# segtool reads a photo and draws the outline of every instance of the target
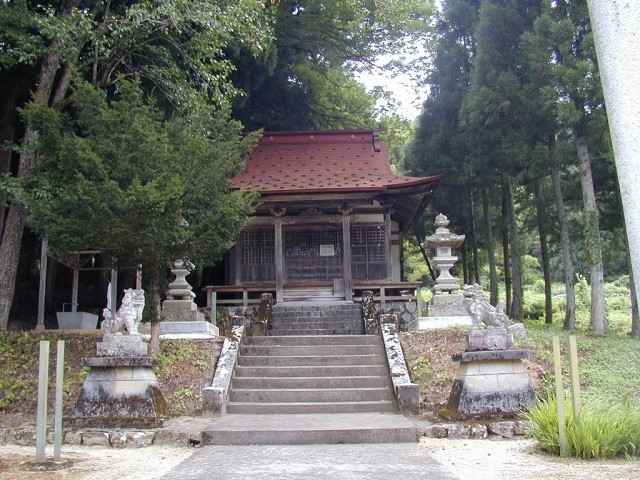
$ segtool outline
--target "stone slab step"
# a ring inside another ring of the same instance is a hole
[[[217,418],[202,430],[202,444],[207,445],[248,445],[252,444],[271,445],[330,444],[397,443],[414,443],[418,441],[418,430],[411,420],[393,413],[358,413],[358,414],[258,415],[238,415],[230,414]]]
[[[339,335],[321,336],[317,335],[307,336],[270,336],[264,336],[244,337],[244,345],[260,345],[265,346],[269,345],[282,346],[291,345],[289,346],[310,345],[382,345],[381,338],[377,335]]]
[[[240,355],[238,358],[238,365],[245,366],[338,366],[364,366],[383,365],[385,360],[380,354],[367,354],[363,355],[345,355],[337,356],[333,355],[327,356],[298,356],[294,357],[288,356],[244,356]]]
[[[327,356],[344,355],[345,353],[362,355],[369,354],[377,354],[384,353],[381,346],[377,345],[323,345],[277,346],[257,346],[250,345],[246,346],[242,346],[240,350],[240,355],[251,356],[314,356]]]
[[[293,403],[348,402],[393,401],[393,396],[390,387],[377,387],[373,388],[311,388],[303,389],[299,388],[295,389],[244,389],[236,388],[232,389],[229,398],[230,402],[235,403]]]
[[[270,335],[285,336],[289,335],[292,336],[329,335],[362,335],[364,332],[364,328],[362,325],[361,327],[349,329],[344,328],[324,329],[284,329],[272,328],[269,332]]]
[[[396,413],[396,408],[394,402],[380,400],[378,401],[338,402],[297,402],[273,403],[229,402],[226,407],[227,413],[238,414],[318,414],[341,413],[364,413],[381,412]]]
[[[293,319],[311,317],[334,318],[349,318],[362,321],[362,315],[359,311],[345,310],[327,310],[323,309],[315,310],[300,310],[293,309],[289,310],[272,313],[272,314],[277,320],[286,319]]]
[[[312,322],[297,322],[293,323],[273,322],[271,325],[271,331],[278,330],[282,331],[306,329],[313,330],[339,330],[358,331],[360,327],[359,323],[353,323],[341,321],[322,321],[316,322],[310,321]]]
[[[239,365],[235,367],[234,374],[236,378],[245,377],[341,377],[368,376],[385,376],[389,375],[388,368],[385,364],[380,365],[368,366],[282,366],[245,366]]]
[[[280,388],[286,389],[307,388],[363,388],[388,387],[390,382],[388,376],[360,376],[356,377],[237,377],[233,379],[233,388],[246,389],[269,388],[275,389]]]

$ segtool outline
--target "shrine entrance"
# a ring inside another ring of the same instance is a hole
[[[343,278],[343,244],[341,227],[331,226],[324,226],[311,229],[307,225],[304,229],[292,227],[284,229],[284,249],[285,283],[326,283]]]

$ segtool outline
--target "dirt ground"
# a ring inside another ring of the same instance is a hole
[[[640,460],[592,461],[552,457],[539,450],[534,440],[455,440],[424,438],[420,440],[419,448],[443,465],[449,471],[460,479],[491,480],[498,478],[508,478],[512,480],[548,479],[603,480],[635,480],[640,478]],[[64,445],[62,451],[62,460],[68,463],[68,467],[57,471],[27,471],[35,458],[35,448],[12,445],[4,445],[0,451],[0,480],[55,480],[59,479],[78,480],[101,480],[105,478],[129,478],[139,480],[157,480],[195,452],[195,448],[187,447],[182,448],[153,446],[140,449],[122,449]],[[46,454],[50,459],[54,453],[49,446]]]

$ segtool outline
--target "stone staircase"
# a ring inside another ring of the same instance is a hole
[[[382,338],[378,335],[364,335],[359,305],[326,303],[322,305],[301,304],[274,305],[272,326],[268,336],[245,337],[239,351],[224,415],[214,421],[202,431],[203,445],[218,445],[347,444],[416,442],[418,437],[416,425],[406,417],[398,414]]]
[[[303,336],[248,337],[241,346],[227,405],[227,413],[260,414],[356,413],[371,412],[396,412],[396,407],[381,337],[373,335],[321,335]]]
[[[298,304],[282,303],[273,306],[272,315],[272,321],[269,335],[274,336],[305,335],[359,335],[364,334],[364,328],[360,304],[344,303],[316,304],[302,303]]]

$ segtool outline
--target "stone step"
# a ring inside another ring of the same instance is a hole
[[[237,365],[234,371],[235,378],[246,377],[339,377],[378,376],[389,376],[388,368],[386,364],[379,365],[355,366],[254,366],[247,366]]]
[[[307,313],[318,314],[322,314],[326,316],[344,315],[357,316],[361,316],[361,306],[353,304],[310,304],[305,302],[303,303],[275,304],[272,309],[272,314],[276,316],[287,316],[289,317]]]
[[[314,309],[290,308],[277,310],[273,309],[271,313],[278,318],[316,317],[326,317],[330,318],[341,317],[345,317],[362,318],[362,314],[359,307],[355,309],[350,308],[346,309],[333,309],[329,310],[321,309]]]
[[[389,443],[406,443],[418,441],[418,430],[410,420],[400,415],[389,413],[358,413],[354,414],[342,414],[270,415],[266,414],[258,415],[225,415],[214,420],[202,430],[202,445],[249,445],[254,444],[267,445],[342,444]]]
[[[227,405],[227,413],[238,414],[318,414],[341,413],[360,413],[383,412],[396,413],[396,408],[393,401],[376,400],[378,401],[336,402],[297,402],[275,403],[264,403],[260,402],[254,403],[245,402],[241,403],[229,402]]]
[[[319,377],[321,376],[309,377],[242,377],[238,376],[233,379],[232,388],[247,389],[272,389],[281,388],[285,389],[304,388],[362,388],[389,387],[389,380],[388,376],[370,376]]]
[[[290,336],[299,336],[322,335],[361,335],[365,332],[363,326],[356,328],[355,326],[352,328],[344,328],[322,329],[286,329],[272,328],[269,330],[270,334],[281,336],[289,335]]]
[[[386,363],[380,354],[365,354],[363,355],[344,355],[338,356],[334,355],[320,356],[299,356],[295,357],[283,356],[238,356],[238,366],[287,366],[291,367],[310,366],[362,366],[383,365]]]
[[[321,320],[319,321],[308,321],[286,322],[272,322],[271,326],[271,330],[298,330],[302,329],[317,330],[328,330],[332,329],[337,330],[357,330],[360,326],[360,322],[331,321]]]
[[[241,402],[244,403],[259,403],[263,404],[272,403],[315,403],[328,402],[332,403],[345,402],[393,401],[393,396],[390,387],[377,387],[373,388],[308,388],[304,389],[300,388],[292,389],[248,389],[232,388],[229,399],[231,403]]]
[[[245,337],[243,341],[245,345],[279,346],[322,345],[382,345],[379,335],[338,335],[322,336],[318,335],[308,336],[277,336],[271,335],[269,336],[261,336]]]
[[[383,351],[380,345],[308,345],[290,346],[282,345],[273,346],[243,345],[240,350],[240,354],[244,356],[288,356],[292,357],[305,356],[313,356],[342,355],[346,352],[353,354],[363,355],[368,354],[377,354]]]

